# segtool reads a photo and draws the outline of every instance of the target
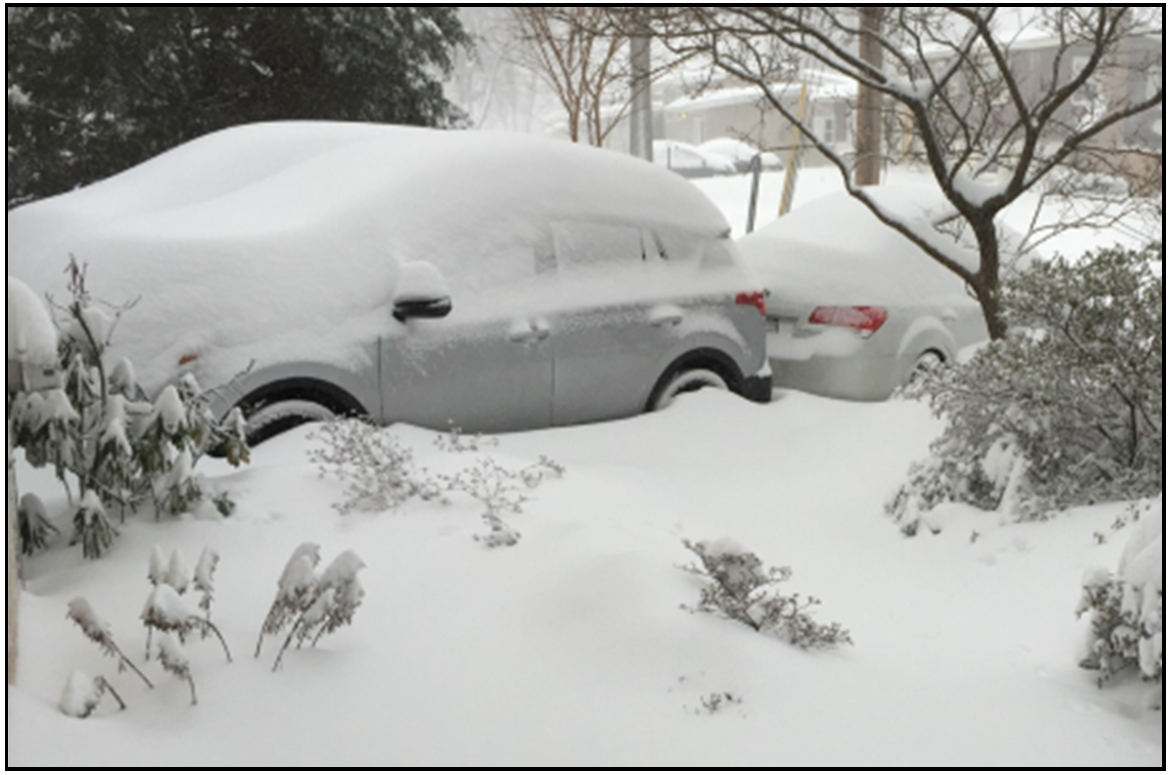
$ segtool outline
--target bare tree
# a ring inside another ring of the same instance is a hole
[[[857,158],[853,182],[858,186],[877,185],[880,181],[882,162],[882,94],[877,90],[864,84],[859,86],[855,148]],[[859,54],[862,60],[876,71],[882,71],[884,57],[880,41],[883,22],[886,15],[885,6],[858,6],[861,33],[859,37]]]
[[[890,6],[880,35],[851,6],[639,6],[639,24],[649,21],[658,39],[680,58],[705,60],[713,67],[759,89],[763,99],[839,169],[847,189],[879,218],[964,280],[981,305],[992,338],[1006,335],[999,290],[1004,261],[996,217],[1025,193],[1051,179],[1058,168],[1071,164],[1086,172],[1107,161],[1112,169],[1150,152],[1136,146],[1132,124],[1160,114],[1164,99],[1161,77],[1138,88],[1133,81],[1156,61],[1160,74],[1162,14],[1142,19],[1150,7],[1096,6],[1045,8],[1021,35],[1019,24],[1010,30],[1000,18],[1015,8],[1004,6]],[[896,116],[911,133],[901,148],[929,169],[953,210],[936,228],[920,229],[883,207],[852,178],[857,160],[823,141],[797,112],[784,73],[793,54],[813,66],[848,77],[862,88],[880,96],[890,117]],[[979,253],[969,260],[944,237],[958,224],[974,237]],[[609,7],[610,21],[620,28],[629,23],[622,7]],[[1042,53],[1034,44],[1040,36],[1050,47]],[[868,55],[861,55],[861,40],[867,40]]]
[[[554,91],[566,114],[568,135],[572,141],[600,146],[627,115],[632,101],[627,37],[606,25],[607,10],[603,7],[539,6],[514,6],[511,10],[519,31],[523,48],[519,60],[536,70]]]

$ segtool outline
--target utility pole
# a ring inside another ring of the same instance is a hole
[[[643,29],[639,29],[630,39],[631,79],[631,92],[633,96],[630,117],[630,154],[651,161],[653,160],[653,118],[651,92],[651,58],[650,39]]]
[[[854,170],[854,183],[860,187],[880,184],[882,164],[882,97],[879,92],[863,84],[859,84],[858,101],[856,120],[856,158]],[[883,51],[880,41],[881,30],[886,11],[883,6],[858,6],[861,33],[859,41],[859,57],[878,72],[883,68]]]

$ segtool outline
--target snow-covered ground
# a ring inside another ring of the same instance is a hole
[[[612,423],[507,436],[483,453],[515,467],[548,455],[568,469],[563,479],[545,482],[511,524],[524,535],[517,547],[492,551],[471,539],[483,530],[475,502],[409,504],[396,513],[337,515],[340,483],[320,479],[305,453],[314,444],[300,431],[256,449],[253,465],[238,473],[208,465],[205,472],[236,495],[240,509],[231,519],[130,520],[108,558],[89,564],[64,545],[28,562],[23,600],[19,683],[8,695],[9,766],[667,765],[1153,767],[1162,763],[1163,714],[1142,709],[1149,689],[1129,682],[1102,691],[1076,661],[1087,627],[1072,615],[1087,566],[1115,567],[1126,536],[1111,529],[1123,506],[1078,510],[1046,524],[1014,525],[999,517],[958,510],[941,534],[906,539],[881,507],[939,427],[922,406],[906,402],[852,404],[779,391],[772,405],[758,406],[719,392],[687,396],[663,413]],[[147,574],[153,547],[181,551],[191,566],[206,545],[221,554],[213,616],[237,658],[229,665],[215,641],[188,644],[201,704],[191,707],[187,687],[149,663],[154,692],[102,655],[65,616],[68,601],[84,593],[132,659],[142,655],[146,634],[137,620],[150,591]],[[698,580],[679,569],[690,560],[681,540],[735,538],[770,564],[793,566],[789,589],[824,600],[816,616],[849,627],[856,645],[807,653],[727,620],[681,610],[698,602]],[[320,543],[325,561],[350,548],[365,560],[366,599],[351,625],[271,672],[277,641],[256,661],[251,652],[286,558],[303,540]],[[112,700],[87,721],[67,718],[55,707],[70,674],[76,669],[110,678],[130,708],[118,713]],[[401,426],[398,436],[432,469],[460,464],[433,446],[434,433]],[[21,470],[22,487],[49,490],[45,475]],[[712,714],[703,700],[726,692],[736,699]]]
[[[710,391],[684,397],[666,411],[625,421],[504,436],[498,446],[460,455],[435,448],[435,433],[401,425],[393,430],[423,466],[448,471],[487,456],[516,469],[547,455],[567,470],[534,490],[522,514],[506,518],[523,536],[516,547],[490,550],[472,538],[484,531],[478,504],[461,495],[449,504],[411,502],[393,513],[340,515],[330,505],[342,499],[341,483],[319,477],[307,454],[315,445],[304,428],[256,449],[251,467],[236,471],[215,462],[201,464],[212,486],[229,489],[239,504],[232,518],[129,519],[108,558],[87,563],[63,540],[25,565],[18,684],[8,690],[8,767],[572,766],[969,767],[1157,768],[1164,765],[1164,714],[1147,709],[1151,688],[1127,679],[1103,690],[1076,664],[1089,625],[1074,616],[1084,572],[1095,565],[1115,570],[1130,530],[1111,527],[1127,509],[1121,504],[1074,510],[1044,524],[1013,524],[1008,517],[953,506],[941,517],[942,533],[905,538],[882,508],[941,427],[923,406],[902,400],[859,405],[779,390],[766,406]],[[699,603],[699,581],[679,568],[692,560],[682,540],[735,539],[770,564],[791,566],[795,575],[782,589],[821,598],[815,617],[847,626],[855,645],[808,653],[730,621],[684,610]],[[288,555],[305,540],[321,544],[324,563],[348,549],[364,559],[366,597],[353,622],[311,649],[290,652],[280,672],[270,670],[280,642],[269,637],[261,659],[252,659],[256,638]],[[192,707],[188,687],[142,658],[147,636],[138,619],[151,590],[147,577],[154,547],[181,552],[192,567],[206,546],[221,555],[212,616],[236,657],[229,665],[215,640],[186,644],[200,705]],[[77,595],[86,595],[122,647],[158,686],[152,691],[98,650],[64,614]],[[107,677],[130,707],[121,713],[108,697],[89,720],[69,719],[56,707],[74,670]],[[735,177],[700,183],[742,230],[746,178]],[[48,473],[20,468],[20,486],[43,495],[68,536],[67,508]],[[835,188],[831,174],[805,171],[797,200]],[[779,177],[768,175],[761,207],[774,212]]]

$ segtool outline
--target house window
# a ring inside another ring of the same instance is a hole
[[[836,141],[835,125],[833,117],[825,117],[820,120],[820,127],[819,136],[822,142],[827,145],[833,145]]]

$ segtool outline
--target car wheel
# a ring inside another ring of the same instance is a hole
[[[945,359],[937,351],[926,351],[919,356],[905,378],[902,386],[908,386],[913,385],[919,382],[926,376],[935,371],[945,363]]]
[[[279,434],[306,423],[328,421],[336,418],[336,413],[324,406],[311,400],[299,399],[280,399],[244,412],[247,444],[253,447]]]
[[[657,411],[665,408],[671,404],[678,395],[706,388],[713,388],[723,390],[729,390],[730,388],[725,378],[713,370],[704,368],[684,368],[673,373],[659,383],[649,403],[649,411]]]

